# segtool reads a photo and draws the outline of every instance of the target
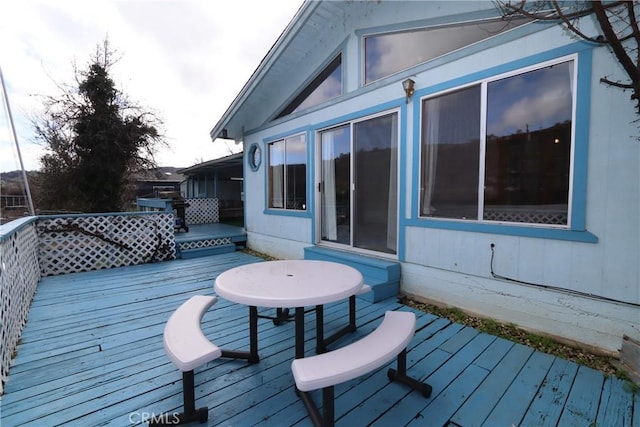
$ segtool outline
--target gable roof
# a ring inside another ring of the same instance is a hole
[[[397,24],[398,10],[403,9],[405,16],[412,16],[412,21],[406,23],[408,27],[484,18],[497,16],[497,10],[492,2],[476,1],[472,2],[430,1],[425,2],[407,1],[344,1],[306,0],[228,108],[210,132],[211,139],[227,138],[239,141],[243,139],[245,132],[254,130],[275,117],[278,112],[297,95],[297,90],[307,85],[319,71],[327,65],[347,42],[350,35],[357,34],[365,30],[390,31],[389,25]],[[370,90],[378,84],[371,84],[364,87],[359,87],[357,91]],[[440,19],[444,16],[455,17],[450,19]]]

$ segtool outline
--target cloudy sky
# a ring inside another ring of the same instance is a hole
[[[4,3],[0,26],[0,61],[23,160],[27,170],[38,169],[43,148],[35,143],[28,116],[39,111],[39,95],[54,95],[60,92],[55,85],[73,83],[73,63],[81,69],[87,65],[98,44],[108,37],[111,46],[121,57],[111,74],[119,88],[137,103],[158,114],[164,123],[164,131],[170,148],[158,153],[157,160],[160,165],[182,167],[223,156],[240,149],[232,143],[212,142],[209,137],[209,131],[224,112],[295,14],[303,0],[56,0],[21,0]],[[3,104],[0,108],[0,172],[18,169],[19,163]]]

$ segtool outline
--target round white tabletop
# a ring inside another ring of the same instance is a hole
[[[216,278],[214,288],[216,294],[230,301],[250,306],[267,307],[301,307],[325,304],[345,299],[357,293],[363,285],[363,278],[360,272],[353,268],[343,264],[316,260],[278,260],[248,264],[225,271]]]

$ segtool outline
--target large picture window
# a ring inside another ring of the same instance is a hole
[[[296,210],[306,210],[307,171],[306,140],[304,133],[268,144],[268,151],[269,165],[268,176],[269,193],[268,204],[269,208]]]
[[[497,79],[487,80],[463,89],[422,100],[421,173],[420,215],[426,217],[568,226],[574,99],[573,92],[575,61],[569,60]]]

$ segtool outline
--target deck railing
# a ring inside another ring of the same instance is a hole
[[[13,221],[0,227],[0,395],[9,373],[9,367],[27,317],[30,305],[40,279],[45,276],[139,264],[176,258],[176,248],[174,234],[174,216],[170,213],[162,212],[26,217]]]
[[[24,325],[26,321],[30,304],[40,279],[40,270],[38,258],[38,241],[36,229],[36,217],[18,219],[0,227],[0,350],[0,393],[2,393],[4,384],[8,377],[10,364]]]
[[[39,240],[41,276],[46,276],[140,264],[176,258],[173,215],[165,212],[140,213],[85,215],[71,215],[39,218],[37,227]]]
[[[186,198],[184,201],[189,205],[185,209],[185,221],[187,225],[198,224],[207,224],[218,223],[220,218],[220,201],[216,198]],[[160,212],[158,211],[173,212],[171,199],[163,198],[137,198],[137,204],[138,210],[147,212],[152,211]]]
[[[208,224],[220,222],[220,202],[218,198],[188,198],[184,201],[190,205],[185,210],[185,219],[187,224]]]

